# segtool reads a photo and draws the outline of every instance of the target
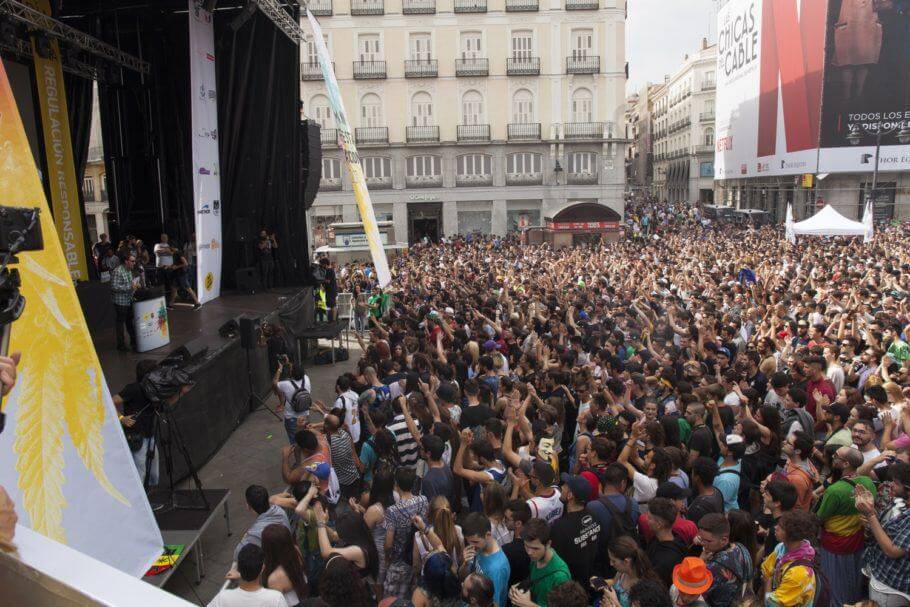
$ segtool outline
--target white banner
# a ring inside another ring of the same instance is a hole
[[[197,256],[197,284],[199,301],[204,303],[220,296],[222,256],[222,240],[220,179],[214,37],[212,15],[203,8],[204,0],[189,0],[190,79],[192,123],[192,147],[195,225]]]

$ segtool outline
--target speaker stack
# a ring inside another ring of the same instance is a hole
[[[301,125],[300,163],[302,198],[304,205],[304,210],[308,210],[312,206],[318,192],[321,178],[322,159],[321,130],[319,124],[311,120],[302,120]]]

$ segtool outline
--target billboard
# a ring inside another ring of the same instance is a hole
[[[822,93],[827,0],[732,0],[721,9],[718,16],[718,56],[717,73],[715,179],[789,175],[817,171],[818,133]]]
[[[877,128],[882,127],[880,166],[881,171],[910,170],[910,16],[910,0],[828,0],[827,41],[824,87],[824,102],[821,119],[819,172],[866,172],[873,171]]]

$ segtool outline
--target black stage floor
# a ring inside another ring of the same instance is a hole
[[[254,294],[227,293],[216,299],[207,303],[197,312],[190,305],[176,304],[174,309],[169,311],[170,344],[145,353],[121,352],[116,349],[116,340],[113,327],[101,329],[91,329],[92,338],[111,392],[115,394],[127,383],[134,381],[136,364],[139,360],[148,359],[162,360],[174,350],[192,340],[201,338],[211,352],[227,343],[219,334],[218,329],[229,320],[243,314],[265,316],[279,307],[282,299],[297,292],[300,288],[289,288]]]

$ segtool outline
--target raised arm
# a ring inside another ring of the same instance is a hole
[[[504,458],[508,464],[517,468],[520,467],[521,461],[520,455],[513,450],[513,433],[516,423],[515,419],[508,419],[502,446],[502,453]]]

